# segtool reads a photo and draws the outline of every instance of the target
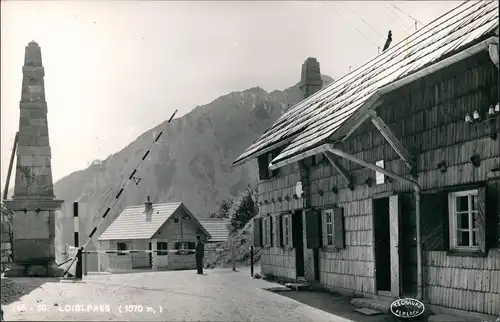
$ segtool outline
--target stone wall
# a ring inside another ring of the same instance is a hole
[[[8,211],[4,211],[2,210],[0,220],[1,246],[0,244],[1,254],[1,271],[5,270],[5,265],[12,262],[11,252],[12,246],[11,229],[12,231],[12,221]]]

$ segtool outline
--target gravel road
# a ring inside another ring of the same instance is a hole
[[[18,283],[38,286],[17,301],[3,306],[6,320],[116,320],[129,321],[134,320],[155,321],[323,321],[347,322],[352,320],[317,309],[264,289],[280,285],[251,278],[247,271],[233,272],[227,269],[206,270],[206,275],[196,275],[194,271],[170,271],[86,276],[82,282],[73,283],[49,280],[42,284],[41,279],[11,279]]]

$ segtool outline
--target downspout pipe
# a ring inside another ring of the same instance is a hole
[[[415,203],[416,235],[417,259],[417,299],[422,299],[423,295],[423,263],[422,254],[421,231],[421,188],[417,182],[409,179],[363,160],[341,150],[337,149],[331,144],[324,144],[324,145],[306,152],[301,155],[303,159],[309,156],[327,152],[332,153],[340,157],[360,165],[364,167],[383,174],[396,180],[403,183],[409,184],[414,189]],[[282,166],[286,163],[296,162],[290,159],[274,165],[271,164],[270,169],[273,170]]]

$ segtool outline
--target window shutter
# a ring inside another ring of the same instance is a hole
[[[334,208],[333,211],[332,219],[333,223],[333,231],[334,237],[333,235],[334,248],[337,249],[343,249],[345,245],[344,240],[344,231],[343,212],[343,208]]]
[[[478,211],[475,220],[475,224],[478,229],[476,237],[478,242],[479,248],[481,252],[486,252],[487,248],[486,235],[487,237],[486,230],[487,226],[486,225],[487,221],[486,220],[486,187],[478,187],[477,203],[477,207]]]
[[[449,224],[448,201],[447,193],[440,192],[439,193],[422,195],[421,202],[421,236],[423,249],[429,251],[449,251]]]
[[[271,222],[270,227],[271,225],[271,247],[276,246],[276,239],[275,241],[276,235],[276,221],[275,216],[269,216],[269,221]]]
[[[284,215],[277,215],[279,226],[278,228],[279,236],[278,242],[279,240],[279,245],[280,247],[284,247],[285,243],[284,238],[285,234],[284,233]]]
[[[180,242],[176,242],[175,244],[175,248],[177,251],[180,247]]]
[[[288,245],[292,247],[292,248],[296,248],[295,237],[293,226],[293,218],[294,216],[290,214],[287,215],[289,219],[288,220],[289,225],[288,232],[289,230],[288,239]]]
[[[489,183],[486,190],[486,219],[487,217],[486,230],[487,248],[500,248],[500,203],[496,201],[500,200],[500,181]]]
[[[306,233],[307,249],[316,249],[321,247],[321,213],[317,211],[307,211],[306,214]]]
[[[254,246],[257,247],[261,247],[262,245],[262,235],[261,222],[261,218],[255,218],[253,219],[254,223]]]

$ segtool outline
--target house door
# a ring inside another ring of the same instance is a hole
[[[399,246],[399,240],[400,204],[400,198],[396,195],[390,197],[374,199],[373,204],[373,215],[375,243],[375,280],[377,292],[384,291],[389,292],[397,298],[400,294],[400,269]]]
[[[303,277],[305,272],[304,261],[304,249],[303,230],[303,226],[302,211],[296,211],[292,216],[292,229],[293,247],[295,248],[296,268],[296,278]]]

